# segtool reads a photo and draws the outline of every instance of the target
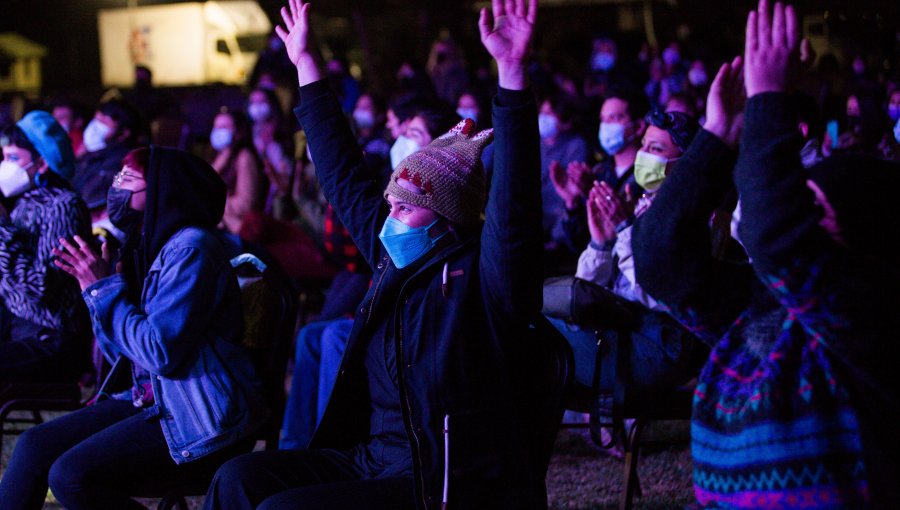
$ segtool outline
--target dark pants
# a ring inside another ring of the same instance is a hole
[[[15,382],[75,382],[89,369],[90,359],[89,343],[86,335],[82,335],[54,330],[17,317],[0,304],[0,380]]]
[[[207,495],[204,508],[208,510],[354,510],[364,508],[368,510],[401,510],[414,508],[414,492],[412,479],[407,477],[362,479],[363,472],[354,461],[354,454],[332,450],[279,450],[250,453],[229,461],[217,472]]]
[[[107,400],[27,430],[20,437],[0,483],[0,510],[41,510],[49,486],[57,500],[68,510],[90,509],[111,510],[145,509],[129,496],[155,496],[163,484],[176,480],[180,483],[196,480],[209,480],[217,468],[227,459],[249,450],[252,446],[248,440],[186,464],[176,465],[170,456],[159,421],[134,407],[130,401]]]

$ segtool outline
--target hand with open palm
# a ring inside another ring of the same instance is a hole
[[[493,0],[490,14],[487,8],[482,9],[479,24],[482,43],[488,52],[497,62],[500,86],[510,90],[522,90],[526,87],[525,72],[525,62],[530,54],[534,26],[537,13],[537,0]]]
[[[322,79],[324,75],[322,71],[322,59],[315,42],[309,22],[309,14],[310,4],[301,0],[289,0],[289,6],[281,9],[281,15],[285,26],[275,26],[276,33],[284,43],[289,59],[297,68],[300,87]]]

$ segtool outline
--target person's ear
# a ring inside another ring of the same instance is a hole
[[[640,138],[644,133],[646,129],[646,123],[642,117],[635,122],[635,132],[636,138]]]
[[[34,165],[30,168],[34,169],[36,174],[44,174],[50,170],[49,165],[43,157],[39,157],[34,160]]]

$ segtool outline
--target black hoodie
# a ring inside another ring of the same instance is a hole
[[[150,145],[149,163],[144,176],[146,183],[146,204],[141,235],[132,242],[131,238],[126,243],[121,254],[121,260],[134,259],[133,267],[126,264],[126,274],[130,288],[135,289],[138,302],[143,283],[151,265],[163,247],[176,232],[188,226],[212,229],[221,221],[224,211],[226,195],[226,186],[220,177],[207,162],[189,153],[179,150]]]

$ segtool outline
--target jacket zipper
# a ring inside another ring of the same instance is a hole
[[[443,489],[442,510],[447,510],[448,506],[449,486],[450,462],[450,446],[449,415],[444,415],[444,422],[443,434],[444,438],[444,480]]]
[[[419,481],[421,488],[421,493],[423,508],[428,508],[426,497],[426,490],[424,476],[422,472],[424,463],[421,457],[421,446],[420,441],[412,422],[411,413],[411,406],[406,389],[405,375],[402,374],[402,368],[405,364],[405,360],[403,356],[403,328],[402,319],[398,323],[398,359],[402,362],[398,365],[401,371],[401,392],[406,408],[405,418],[410,431],[416,444],[416,457],[419,464]]]

